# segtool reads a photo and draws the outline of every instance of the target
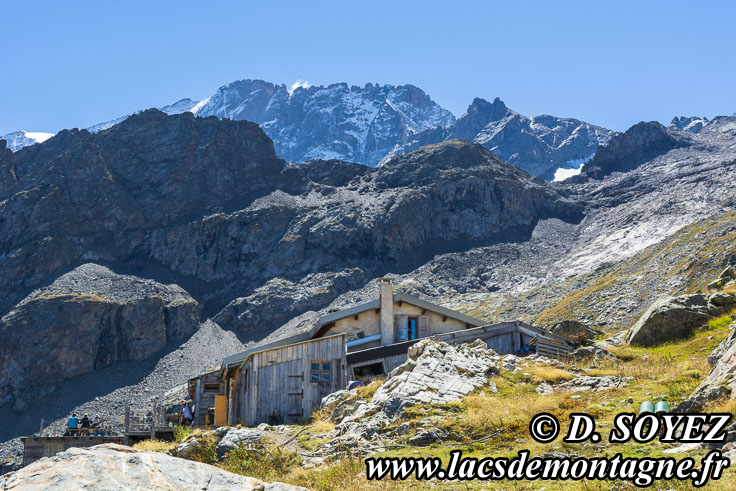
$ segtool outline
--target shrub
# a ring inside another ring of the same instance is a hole
[[[218,462],[216,449],[217,441],[213,434],[204,434],[197,438],[199,445],[194,448],[188,457],[188,460],[214,465]]]
[[[300,464],[300,458],[296,453],[277,448],[267,452],[264,445],[245,445],[241,442],[234,449],[229,452],[224,468],[230,472],[253,477],[266,481],[274,478],[281,479]]]
[[[174,437],[177,444],[182,443],[185,438],[189,435],[191,431],[191,427],[183,426],[176,426],[174,429]]]

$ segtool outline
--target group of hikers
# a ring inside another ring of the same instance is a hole
[[[91,430],[100,430],[102,426],[102,421],[97,415],[92,419],[90,419],[87,413],[84,413],[82,418],[79,418],[75,412],[68,420],[68,425],[67,434],[72,435],[89,435]]]
[[[75,412],[68,421],[66,436],[83,435],[88,435],[92,432],[97,433],[102,430],[103,422],[97,415],[91,420],[86,412],[80,419]],[[186,401],[182,401],[179,416],[179,425],[186,426],[192,425],[194,419],[192,409],[187,405]],[[208,411],[208,418],[214,421],[214,408],[211,408],[211,411]]]

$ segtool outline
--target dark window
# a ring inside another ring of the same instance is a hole
[[[205,383],[204,386],[204,392],[220,392],[221,390],[221,385],[218,383]]]
[[[375,377],[384,375],[384,367],[382,362],[378,362],[357,367],[353,367],[353,374],[357,380],[363,380]]]
[[[408,340],[412,340],[417,339],[418,329],[418,319],[415,317],[409,317],[408,320]]]
[[[315,361],[311,361],[311,376],[310,378],[311,382],[320,383],[330,383],[332,380],[331,362]]]

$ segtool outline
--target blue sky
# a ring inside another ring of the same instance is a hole
[[[601,2],[524,2],[338,1],[223,2],[151,1],[39,2],[4,2],[0,7],[0,51],[4,60],[0,75],[0,135],[19,129],[54,132],[67,127],[84,127],[143,108],[164,105],[185,97],[204,99],[224,83],[248,77],[289,84],[300,78],[316,85],[341,81],[361,85],[370,82],[417,85],[459,117],[474,97],[503,99],[508,106],[526,115],[549,114],[574,117],[622,131],[642,119],[668,122],[674,115],[726,115],[736,112],[736,2]]]

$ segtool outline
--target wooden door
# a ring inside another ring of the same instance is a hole
[[[302,403],[303,396],[302,381],[304,376],[303,372],[302,359],[297,359],[258,368],[257,377],[257,411],[255,425],[263,422],[274,425],[299,421],[303,418]]]

